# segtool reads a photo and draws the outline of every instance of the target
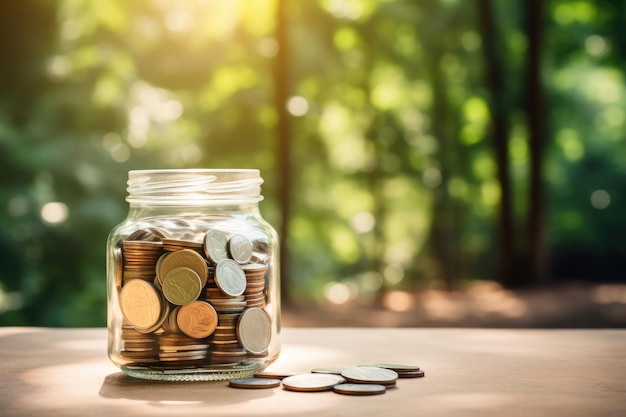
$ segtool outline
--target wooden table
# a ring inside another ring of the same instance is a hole
[[[282,389],[248,390],[229,388],[226,382],[165,383],[136,380],[122,374],[106,357],[106,329],[64,329],[0,327],[0,416],[182,416],[431,416],[536,416],[626,416],[626,330],[512,330],[385,328],[283,328],[281,357],[268,369],[308,372],[314,367],[333,366],[349,366],[370,362],[394,362],[418,364],[427,372],[424,378],[399,380],[396,388],[382,395],[362,397],[340,395],[331,392],[313,393],[290,392]]]

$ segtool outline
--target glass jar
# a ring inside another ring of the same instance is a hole
[[[130,205],[128,217],[111,231],[107,243],[108,354],[110,359],[128,375],[144,379],[189,381],[196,380],[222,380],[250,376],[262,370],[278,357],[280,349],[280,282],[277,232],[260,215],[258,204],[263,198],[260,193],[262,181],[259,170],[137,170],[129,172],[127,201]]]

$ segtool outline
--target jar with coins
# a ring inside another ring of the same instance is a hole
[[[219,380],[247,377],[261,371],[278,357],[280,349],[280,285],[277,232],[261,216],[259,207],[262,179],[258,170],[199,170],[137,170],[129,172],[127,200],[130,206],[127,218],[112,230],[107,241],[108,354],[110,359],[128,375],[143,379],[180,381]]]

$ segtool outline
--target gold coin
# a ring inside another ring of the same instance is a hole
[[[178,267],[173,269],[165,275],[163,279],[162,290],[164,295],[172,304],[179,305],[186,305],[196,300],[200,294],[202,289],[202,283],[200,278],[196,272],[189,268],[185,267]]]
[[[242,313],[237,326],[237,335],[242,345],[251,353],[260,354],[266,351],[271,341],[271,318],[265,311],[259,308],[254,307],[246,310]]]
[[[168,316],[170,312],[170,305],[164,300],[162,295],[159,293],[161,300],[161,305],[162,305],[160,317],[154,325],[148,328],[135,329],[140,333],[149,334],[154,332],[158,330],[164,323]]]
[[[193,250],[183,249],[162,256],[157,263],[157,275],[162,280],[164,276],[168,274],[173,269],[180,267],[186,267],[191,269],[197,273],[201,280],[202,286],[206,285],[208,278],[208,268],[206,262],[203,257]]]
[[[161,298],[152,284],[142,280],[137,279],[130,281],[123,286],[120,295],[120,307],[126,319],[135,327],[141,329],[146,329],[155,325],[158,321],[161,315]]]
[[[217,325],[218,318],[215,309],[209,304],[203,301],[194,301],[192,303],[182,306],[177,315],[177,323],[180,330],[186,335],[195,339],[199,339],[207,337],[213,333]]]

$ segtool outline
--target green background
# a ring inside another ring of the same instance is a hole
[[[125,189],[128,170],[147,168],[259,168],[264,178],[262,213],[279,230],[284,246],[282,268],[284,305],[315,302],[379,304],[390,291],[414,294],[429,288],[456,290],[475,280],[493,280],[507,288],[544,287],[573,280],[594,284],[624,283],[626,188],[626,4],[620,0],[575,1],[443,0],[320,0],[158,1],[23,0],[2,2],[0,12],[0,325],[103,326],[106,320],[105,243],[109,231],[126,216]]]

